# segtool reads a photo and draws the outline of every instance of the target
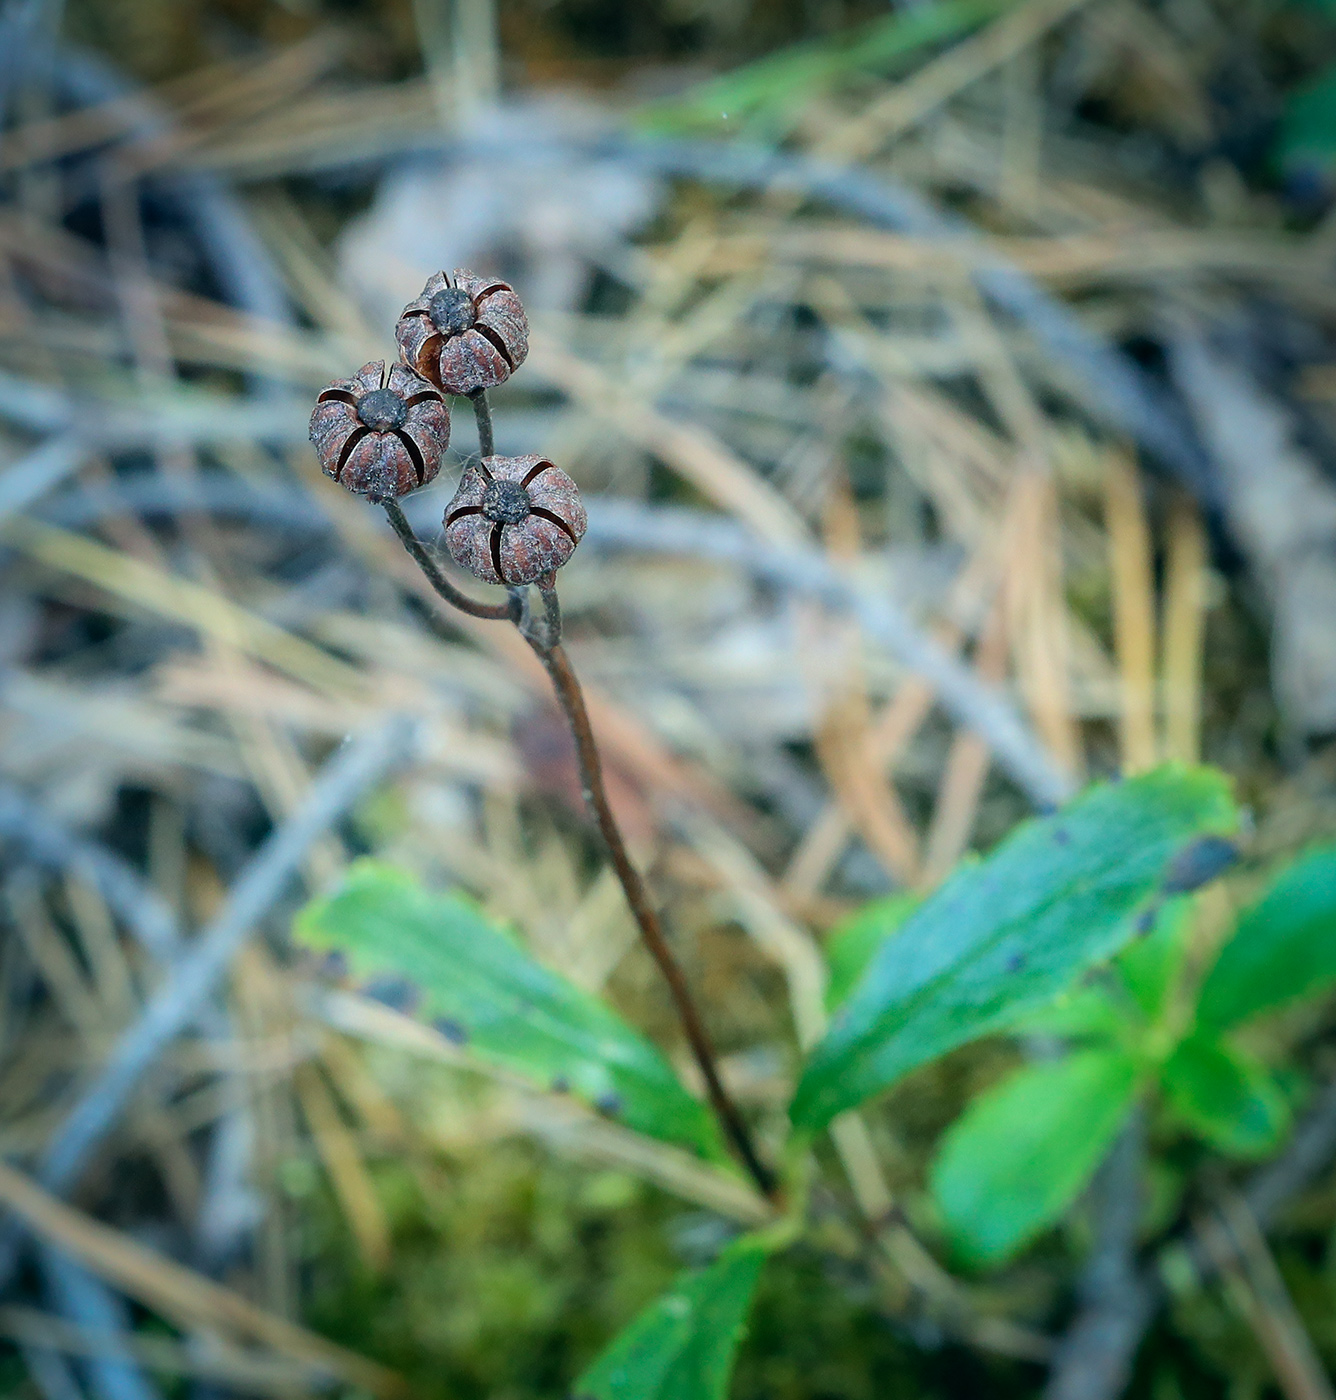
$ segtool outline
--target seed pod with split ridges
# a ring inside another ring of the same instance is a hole
[[[396,364],[387,372],[384,360],[366,363],[352,379],[335,381],[320,393],[311,419],[310,436],[323,471],[353,492],[378,501],[402,496],[430,482],[437,474],[450,437],[450,408],[437,388],[403,365]]]
[[[454,560],[484,582],[517,586],[538,582],[546,586],[551,575],[569,559],[587,526],[587,516],[574,482],[544,457],[532,455],[517,457],[491,456],[466,470],[445,515],[445,543]]]
[[[498,279],[481,277],[463,268],[449,274],[438,272],[429,279],[419,298],[404,308],[395,331],[403,362],[448,393],[466,395],[504,383],[528,354],[528,322],[519,298],[508,284]]]

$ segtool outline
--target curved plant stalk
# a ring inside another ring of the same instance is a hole
[[[550,679],[575,744],[585,802],[604,842],[642,940],[666,982],[676,1012],[705,1083],[709,1102],[723,1133],[759,1189],[768,1197],[776,1195],[777,1179],[758,1154],[748,1125],[721,1080],[717,1053],[683,971],[669,945],[643,879],[631,859],[606,793],[601,762],[580,683],[561,643],[561,613],[555,587],[540,583],[543,611],[541,619],[530,612],[528,588],[512,589],[507,604],[491,605],[473,601],[446,578],[415,534],[396,500],[381,502],[400,540],[441,598],[472,617],[512,621],[541,661]],[[490,407],[485,389],[469,396],[475,412],[482,455],[492,455],[493,435]]]

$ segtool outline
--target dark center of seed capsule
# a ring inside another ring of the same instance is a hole
[[[429,303],[429,316],[436,330],[446,337],[457,336],[472,327],[476,320],[476,313],[471,298],[460,287],[444,288],[433,295]]]
[[[516,481],[497,479],[490,482],[485,490],[482,501],[482,513],[488,520],[501,524],[518,524],[530,515],[531,505],[529,494],[525,488]]]
[[[376,431],[390,431],[401,427],[406,419],[407,407],[403,398],[388,388],[382,388],[367,392],[357,404],[357,415],[364,425]]]

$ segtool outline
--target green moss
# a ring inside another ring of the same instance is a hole
[[[303,1202],[301,1238],[309,1301],[307,1318],[320,1330],[406,1374],[417,1400],[537,1400],[557,1395],[618,1328],[671,1280],[681,1264],[669,1248],[672,1222],[684,1209],[623,1174],[555,1159],[521,1143],[492,1144],[425,1181],[400,1162],[375,1164],[376,1186],[393,1224],[393,1262],[385,1277],[375,1278],[361,1265],[336,1204],[323,1188]]]

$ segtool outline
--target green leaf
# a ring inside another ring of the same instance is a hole
[[[1053,998],[1087,968],[1114,955],[1134,934],[1137,914],[1154,895],[1177,852],[1203,833],[1231,831],[1238,820],[1224,776],[1212,770],[1167,765],[1131,780],[1093,787],[1055,816],[1025,824],[983,862],[961,868],[905,922],[898,935],[883,944],[811,1056],[790,1111],[795,1126],[812,1131],[885,1089],[917,1066],[1016,1019],[1021,1013]]]
[[[1187,950],[1187,936],[1196,903],[1188,896],[1179,896],[1165,901],[1156,914],[1153,926],[1147,933],[1139,935],[1115,960],[1121,980],[1145,1017],[1152,1018],[1157,1016],[1178,973]]]
[[[1165,899],[1149,921],[1145,914],[1138,919],[1136,937],[1115,957],[1112,967],[1086,984],[1068,989],[1049,1004],[1023,1014],[1008,1029],[1014,1033],[1058,1036],[1074,1042],[1114,1042],[1130,1049],[1140,1047],[1176,977],[1186,951],[1186,935],[1195,904],[1183,896]]]
[[[409,983],[422,997],[416,1011],[478,1058],[520,1074],[544,1088],[571,1092],[629,1127],[656,1138],[685,1143],[716,1159],[726,1159],[712,1116],[682,1086],[659,1050],[603,1003],[534,961],[513,939],[460,895],[428,893],[407,875],[370,861],[355,863],[333,896],[311,903],[298,918],[296,934],[313,947],[341,951],[356,977]]]
[[[920,902],[920,895],[909,893],[897,893],[870,902],[839,923],[831,932],[825,944],[825,955],[829,971],[826,999],[827,1010],[832,1010],[843,1002],[882,942],[896,933]]]
[[[1264,1068],[1225,1042],[1199,1035],[1182,1042],[1163,1067],[1162,1082],[1168,1102],[1194,1131],[1224,1152],[1247,1157],[1263,1156],[1277,1145],[1287,1130],[1290,1118],[1288,1105],[1277,1085]]]
[[[1139,1077],[1137,1060],[1120,1050],[1090,1050],[1024,1069],[974,1101],[946,1135],[930,1175],[932,1193],[943,1220],[962,1258],[978,1266],[999,1264],[1060,1217],[1079,1194],[1115,1139],[1135,1099]]]
[[[771,1247],[756,1237],[743,1237],[728,1248],[709,1268],[686,1276],[638,1316],[591,1366],[574,1388],[575,1400],[723,1400],[759,1275]]]
[[[1136,1023],[1132,1007],[1125,1005],[1126,999],[1117,997],[1104,985],[1072,988],[1044,1006],[1026,1011],[1007,1027],[1008,1032],[1023,1036],[1050,1036],[1078,1042],[1124,1040]]]
[[[750,127],[752,135],[781,136],[804,104],[860,71],[904,71],[910,59],[928,46],[963,35],[1006,7],[1005,0],[937,0],[874,22],[852,33],[790,46],[697,85],[682,95],[646,106],[637,116],[641,127],[663,133],[717,128],[733,134]]]
[[[1277,154],[1283,167],[1292,167],[1310,164],[1329,166],[1336,161],[1336,66],[1332,66],[1290,94],[1286,102],[1277,143]]]
[[[1218,1029],[1235,1025],[1251,1017],[1327,988],[1336,983],[1336,845],[1313,849],[1281,873],[1260,900],[1242,915],[1232,939],[1226,944],[1203,986],[1198,1008],[1197,1024]]]

